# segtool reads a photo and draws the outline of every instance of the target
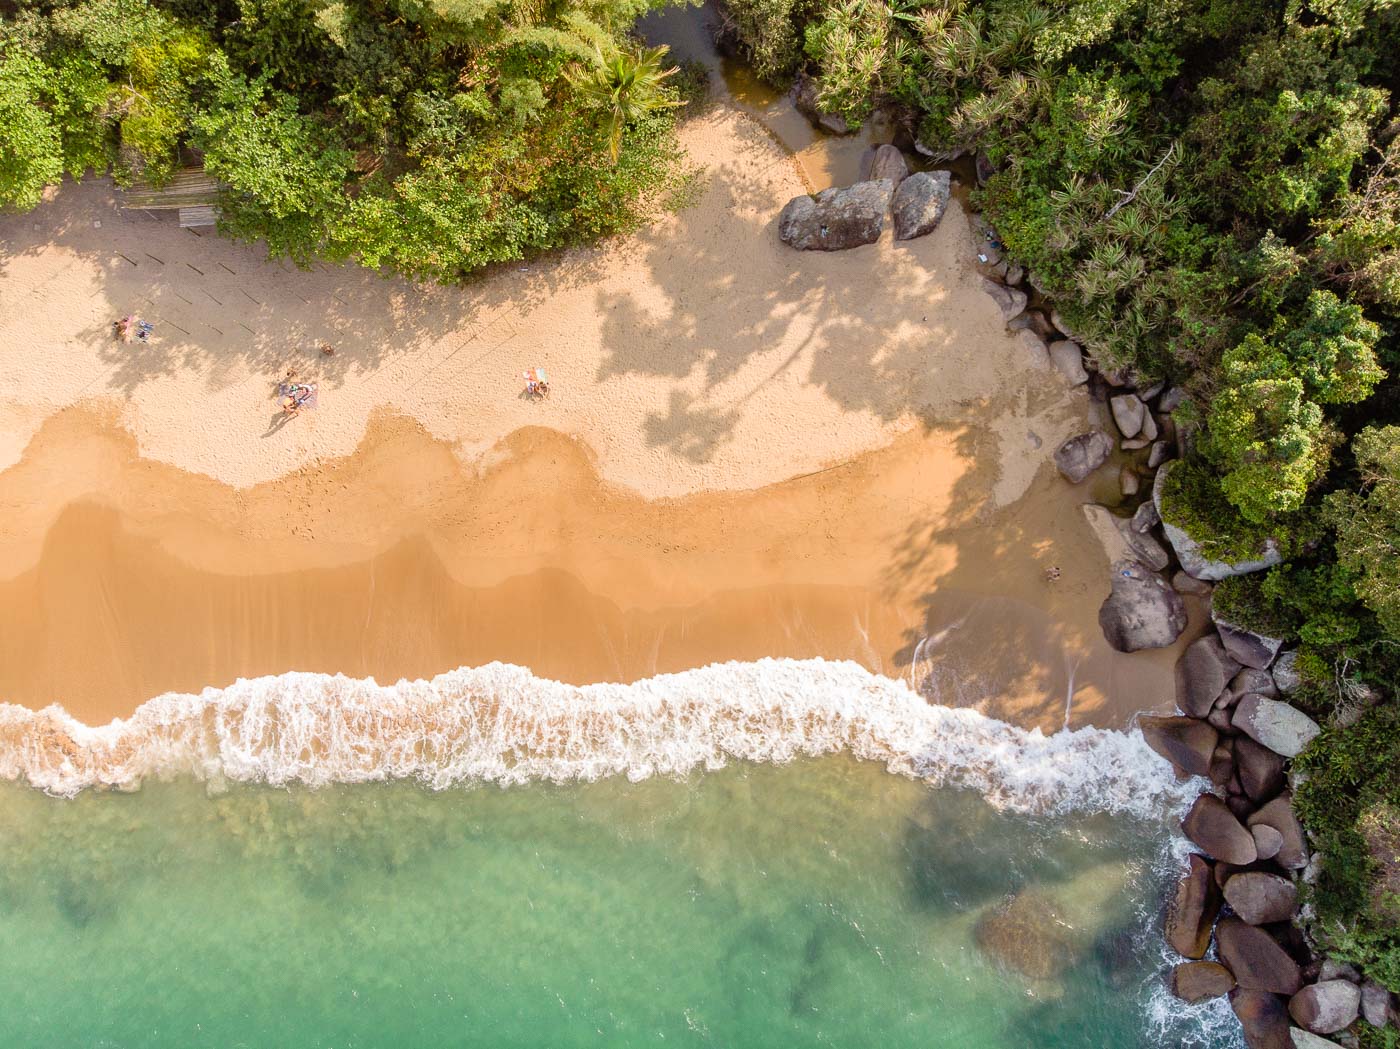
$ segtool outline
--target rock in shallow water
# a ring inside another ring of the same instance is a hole
[[[824,190],[815,196],[805,195],[793,198],[783,209],[778,220],[779,238],[797,250],[842,250],[876,242],[880,237],[893,189],[888,179],[856,183],[850,187]]]
[[[1058,469],[1072,483],[1079,484],[1107,460],[1113,449],[1113,440],[1102,430],[1093,430],[1068,439],[1056,452],[1054,458]]]
[[[1238,866],[1246,866],[1258,859],[1253,837],[1221,799],[1211,794],[1201,794],[1182,821],[1182,828],[1188,838],[1216,860]]]
[[[1176,889],[1168,903],[1165,925],[1165,938],[1173,950],[1187,958],[1198,959],[1203,957],[1209,946],[1213,927],[1221,905],[1220,890],[1215,880],[1212,865],[1199,854],[1191,854],[1188,870],[1177,883]]]
[[[908,240],[926,235],[935,229],[945,212],[950,193],[950,177],[947,171],[934,172],[918,172],[900,181],[892,202],[895,240]]]
[[[1215,935],[1221,961],[1232,972],[1240,988],[1287,995],[1297,994],[1302,985],[1301,971],[1296,961],[1264,930],[1248,924],[1238,918],[1225,918],[1217,925]]]
[[[1175,767],[1189,775],[1206,776],[1209,772],[1212,756],[1219,740],[1218,731],[1204,721],[1192,718],[1143,716],[1138,721],[1145,742],[1156,752],[1171,761]]]

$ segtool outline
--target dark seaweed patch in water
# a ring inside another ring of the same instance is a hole
[[[978,800],[975,805],[965,807],[981,811],[949,812],[948,807],[931,804],[909,822],[905,837],[911,891],[917,906],[928,911],[971,910],[1017,891],[1028,880],[1027,859],[1036,860],[1043,851],[1042,837],[1025,818],[1005,815]]]
[[[54,891],[54,899],[56,907],[66,920],[77,929],[83,929],[90,925],[100,914],[106,911],[109,901],[103,898],[101,888],[92,883],[80,882],[65,875],[59,879]]]

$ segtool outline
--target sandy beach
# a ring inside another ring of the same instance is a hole
[[[152,695],[289,670],[340,672],[390,681],[500,659],[567,682],[622,681],[722,660],[823,654],[916,682],[932,698],[1029,725],[1120,725],[1137,709],[1171,706],[1170,652],[1121,657],[1104,644],[1096,623],[1108,562],[1078,508],[1104,493],[1063,483],[1049,456],[1095,409],[1013,340],[969,263],[977,245],[967,217],[956,205],[931,237],[837,253],[794,253],[776,240],[776,213],[805,183],[791,156],[751,117],[722,103],[681,129],[702,188],[692,204],[635,236],[496,272],[465,288],[418,287],[348,267],[299,271],[206,231],[179,230],[171,217],[122,211],[109,183],[69,184],[32,214],[0,220],[0,362],[7,379],[0,417],[0,697],[37,708],[55,701],[91,725],[126,714]],[[287,371],[320,385],[319,408],[287,419],[273,393]],[[115,341],[111,321],[132,312],[156,325],[150,345]],[[555,390],[545,403],[521,397],[521,371],[547,367]]]

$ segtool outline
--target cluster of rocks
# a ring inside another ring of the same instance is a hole
[[[945,212],[951,189],[951,177],[947,171],[911,173],[903,153],[894,145],[881,145],[866,156],[860,180],[851,186],[824,190],[814,195],[803,194],[790,200],[779,215],[778,228],[780,240],[798,250],[840,251],[879,241],[887,214],[892,216],[895,240],[909,240],[933,232]]]
[[[1344,1032],[1360,1019],[1379,1027],[1396,1022],[1395,1001],[1386,989],[1348,966],[1314,958],[1303,932],[1293,923],[1299,916],[1298,882],[1314,878],[1320,858],[1310,853],[1304,832],[1292,809],[1287,764],[1320,732],[1318,724],[1284,698],[1299,685],[1291,654],[1274,641],[1217,623],[1216,629],[1188,646],[1175,667],[1179,716],[1142,718],[1144,740],[1183,774],[1209,778],[1215,791],[1200,794],[1182,822],[1183,834],[1202,851],[1192,855],[1169,903],[1164,931],[1169,945],[1187,960],[1175,966],[1169,979],[1172,992],[1189,1003],[1227,994],[1251,1049],[1315,1049],[1355,1043]],[[1205,958],[1213,942],[1216,958]]]

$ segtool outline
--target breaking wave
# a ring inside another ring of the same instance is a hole
[[[39,711],[0,704],[0,775],[64,796],[95,786],[134,788],[145,778],[189,775],[215,783],[224,780],[310,785],[412,777],[435,789],[476,782],[503,784],[682,774],[736,760],[776,762],[843,751],[935,785],[975,789],[1000,808],[1036,814],[1101,811],[1152,816],[1181,803],[1192,793],[1137,734],[1087,728],[1050,735],[1009,725],[971,710],[932,706],[908,686],[845,661],[765,659],[757,662],[723,664],[622,684],[569,685],[536,677],[524,668],[498,663],[390,685],[336,675],[293,673],[248,680],[197,695],[169,693],[148,701],[129,718],[96,728],[81,724],[56,705]]]

